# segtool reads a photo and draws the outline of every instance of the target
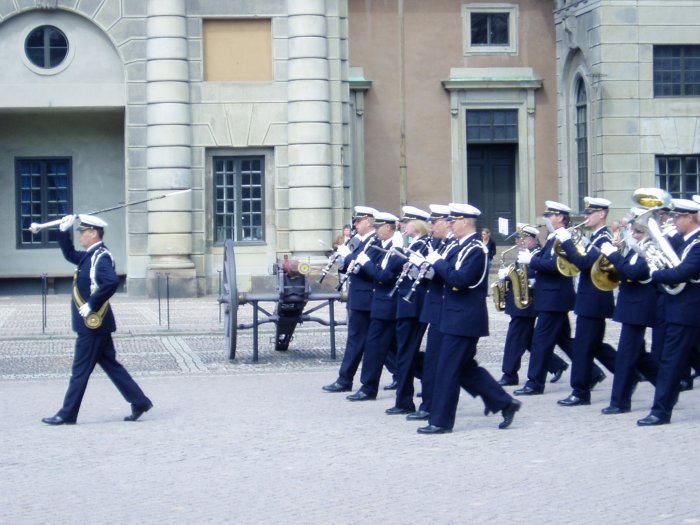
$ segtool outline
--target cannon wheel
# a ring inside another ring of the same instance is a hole
[[[224,319],[225,325],[226,347],[229,353],[229,360],[235,359],[237,338],[237,313],[239,304],[236,277],[236,271],[233,244],[233,239],[227,239],[225,242],[224,252],[222,294],[220,301],[224,306]]]

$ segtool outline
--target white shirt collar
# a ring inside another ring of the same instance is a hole
[[[370,230],[369,232],[363,235],[359,235],[358,233],[358,238],[362,241],[366,240],[367,238],[375,233],[374,230]]]
[[[459,245],[463,245],[467,240],[476,235],[476,232],[473,233],[468,235],[459,240]]]
[[[103,241],[98,241],[85,250],[89,253],[93,251],[103,244]]]
[[[700,226],[699,226],[693,230],[693,231],[687,234],[683,237],[686,242],[694,235],[700,230]]]

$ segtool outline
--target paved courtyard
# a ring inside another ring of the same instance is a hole
[[[318,325],[301,325],[288,353],[275,352],[269,342],[271,324],[261,336],[260,363],[252,364],[251,331],[239,331],[237,360],[227,361],[216,297],[171,301],[169,330],[155,300],[138,300],[119,295],[113,301],[120,329],[116,341],[119,356],[156,405],[136,424],[121,421],[130,409],[102,373],[93,376],[76,426],[50,427],[39,422],[59,408],[67,382],[74,338],[68,328],[68,295],[49,296],[43,334],[40,297],[0,297],[0,397],[2,401],[3,445],[0,449],[0,523],[324,523],[451,524],[488,523],[599,524],[700,524],[697,500],[700,416],[697,390],[683,394],[671,425],[654,428],[637,428],[635,420],[647,414],[653,392],[648,384],[639,385],[630,415],[602,416],[599,410],[608,404],[611,375],[594,393],[591,407],[562,408],[555,401],[568,394],[568,374],[543,395],[526,399],[510,430],[497,430],[498,416],[483,417],[482,403],[463,394],[453,434],[426,437],[415,433],[416,424],[383,412],[394,403],[391,393],[382,391],[376,401],[350,404],[342,394],[324,394],[319,387],[335,379],[338,363],[330,360],[327,329]],[[492,311],[491,336],[480,343],[480,360],[497,376],[507,317]],[[617,326],[611,322],[607,340],[616,343]],[[340,328],[337,341],[340,358],[346,335]],[[239,322],[250,315],[242,306]]]

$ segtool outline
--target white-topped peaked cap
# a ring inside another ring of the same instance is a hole
[[[431,214],[430,216],[431,220],[444,219],[448,218],[450,214],[449,206],[445,205],[435,204],[430,204],[429,207]]]
[[[633,221],[635,220],[643,214],[648,211],[648,209],[639,207],[632,207],[629,212],[630,216]]]
[[[375,211],[374,216],[374,223],[376,227],[381,226],[387,224],[394,224],[400,219],[394,215],[390,213],[386,212]]]
[[[561,203],[555,201],[545,200],[546,209],[543,215],[546,217],[550,215],[563,214],[571,214],[571,208]]]
[[[694,200],[684,199],[672,199],[672,211],[676,213],[697,213],[700,209],[700,203],[695,202]]]
[[[430,214],[427,212],[413,206],[408,205],[402,207],[402,212],[403,214],[401,218],[402,221],[415,220],[421,220],[426,221],[430,219]]]
[[[612,203],[610,200],[604,198],[592,197],[584,197],[584,203],[586,207],[584,210],[584,213],[591,213],[599,210],[603,210],[608,209]]]
[[[103,220],[97,216],[86,214],[78,214],[79,221],[78,228],[80,230],[93,229],[97,228],[102,229],[106,228],[108,224]]]
[[[539,233],[538,229],[534,226],[529,224],[525,224],[519,227],[521,234],[524,234],[529,235],[533,237],[537,237]]]
[[[471,205],[464,203],[449,203],[450,214],[450,218],[454,219],[469,218],[477,218],[481,215],[481,211],[477,208]]]
[[[355,214],[355,218],[369,217],[373,217],[377,211],[373,208],[364,206],[355,206],[354,209]]]
[[[693,195],[691,199],[697,203],[700,203],[700,195]]]

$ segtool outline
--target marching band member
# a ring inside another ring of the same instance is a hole
[[[336,381],[322,388],[327,392],[343,392],[351,390],[354,377],[361,361],[365,348],[365,342],[370,320],[370,314],[372,302],[372,278],[363,273],[356,274],[350,271],[349,276],[347,336],[346,348]],[[339,246],[337,251],[344,260],[339,265],[339,271],[344,274],[352,267],[356,265],[355,261],[360,254],[365,252],[375,240],[374,214],[376,210],[372,208],[363,206],[355,206],[354,225],[357,232],[353,249],[346,245]]]
[[[131,414],[125,417],[124,421],[135,421],[154,406],[125,368],[117,361],[115,349],[111,334],[117,329],[112,309],[108,301],[116,291],[119,284],[112,256],[102,241],[107,223],[98,217],[87,214],[80,214],[78,227],[80,243],[87,251],[75,251],[70,233],[75,220],[73,215],[64,216],[59,227],[58,242],[66,260],[77,265],[73,288],[73,299],[71,303],[72,327],[77,334],[74,357],[69,384],[62,407],[53,417],[42,418],[42,422],[51,425],[75,424],[90,375],[98,363],[123,396],[131,405]]]
[[[421,378],[421,403],[417,411],[407,415],[407,420],[427,420],[435,382],[435,373],[442,337],[439,330],[442,305],[442,298],[443,280],[421,259],[414,257],[414,266],[423,272],[427,287],[426,293],[420,314],[419,321],[428,325],[426,345]],[[429,251],[446,255],[456,244],[450,225],[450,206],[435,204],[431,204],[429,208],[432,240]]]
[[[613,244],[606,242],[601,245],[600,251],[613,264],[620,276],[619,290],[613,320],[622,323],[617,352],[610,404],[600,411],[606,415],[625,413],[631,411],[631,398],[638,380],[638,370],[654,384],[658,368],[655,360],[645,351],[645,328],[654,326],[657,292],[656,287],[650,283],[648,266],[643,257],[631,249],[624,257]],[[645,235],[644,230],[632,224],[631,234],[637,243],[643,242]]]
[[[532,289],[529,304],[526,308],[518,308],[515,304],[513,287],[506,268],[501,268],[498,273],[499,280],[506,280],[505,313],[511,317],[507,331],[503,354],[502,367],[502,376],[498,383],[504,386],[510,386],[517,385],[519,381],[518,374],[521,364],[522,355],[531,348],[534,328],[537,315]],[[534,255],[540,251],[541,247],[537,238],[539,231],[534,225],[523,225],[519,230],[519,238],[518,243],[522,243],[524,249]],[[553,352],[547,364],[548,371],[555,375],[550,382],[557,382],[569,365]],[[536,279],[536,272],[528,267],[528,278],[534,283]],[[516,262],[516,268],[522,266]],[[526,284],[532,288],[532,284]]]
[[[480,395],[486,405],[486,412],[502,412],[503,420],[498,427],[504,429],[510,425],[521,404],[508,395],[487,370],[479,366],[475,358],[479,338],[488,335],[488,318],[486,300],[488,283],[486,278],[489,269],[488,252],[476,232],[476,220],[481,211],[471,205],[454,203],[450,205],[453,232],[459,246],[444,258],[435,251],[424,258],[444,281],[440,329],[442,340],[435,376],[435,386],[430,407],[429,425],[419,428],[418,432],[424,434],[439,434],[452,432],[460,393],[460,384],[468,385],[473,395]]]
[[[551,232],[542,250],[534,254],[524,250],[518,254],[518,263],[527,264],[537,275],[534,291],[534,304],[538,315],[533,336],[528,371],[528,379],[523,388],[514,391],[515,396],[541,395],[544,391],[548,363],[558,341],[570,338],[570,327],[567,313],[574,308],[575,296],[572,278],[561,274],[557,268],[557,254],[554,248],[556,232],[566,230],[569,224],[571,208],[561,203],[553,201],[545,201],[547,208],[543,215]]]
[[[390,349],[396,347],[396,313],[397,299],[395,295],[390,295],[399,272],[404,262],[390,250],[394,244],[403,242],[394,236],[398,217],[386,212],[374,212],[374,221],[378,243],[382,250],[369,250],[358,255],[357,264],[353,271],[358,275],[364,275],[373,281],[370,320],[366,340],[361,375],[361,388],[356,392],[346,397],[350,401],[363,401],[376,399],[382,371]],[[390,371],[394,374],[393,367],[389,364]]]
[[[612,290],[606,291],[597,289],[591,278],[591,268],[600,255],[600,246],[604,243],[612,241],[612,237],[606,225],[606,220],[611,202],[603,198],[585,197],[586,228],[593,231],[584,255],[579,253],[571,238],[571,232],[565,229],[557,231],[556,236],[570,261],[581,271],[578,286],[574,311],[577,316],[576,330],[574,338],[574,353],[572,363],[571,380],[572,392],[567,398],[557,401],[562,406],[589,405],[592,387],[590,379],[592,373],[594,357],[614,374],[616,354],[614,349],[608,344],[603,342],[606,319],[611,318],[614,310],[614,299]]]
[[[397,384],[395,405],[385,411],[387,415],[406,414],[415,412],[414,395],[414,378],[421,374],[422,367],[419,350],[427,325],[419,320],[426,292],[426,283],[419,283],[414,287],[416,275],[411,275],[411,264],[406,261],[402,264],[399,280],[392,291],[402,299],[397,300],[396,320],[397,364]],[[427,255],[429,248],[428,228],[427,221],[431,218],[429,213],[413,206],[403,206],[401,220],[403,233],[410,241],[407,254],[416,253]],[[401,300],[407,297],[411,300]]]
[[[661,353],[653,404],[649,415],[637,421],[638,426],[654,426],[670,423],[673,408],[678,399],[681,376],[687,371],[692,355],[699,355],[700,327],[698,320],[698,311],[700,307],[700,226],[697,215],[700,210],[700,203],[685,199],[673,199],[671,215],[675,226],[683,237],[683,242],[676,250],[681,262],[676,267],[656,270],[651,269],[651,280],[656,283],[670,285],[685,283],[685,287],[678,294],[665,296],[665,319],[666,323],[664,345]],[[700,201],[699,196],[693,198]]]

